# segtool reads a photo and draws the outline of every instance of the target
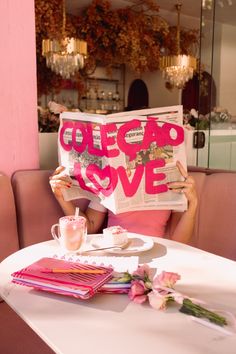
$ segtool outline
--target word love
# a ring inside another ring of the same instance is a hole
[[[164,180],[166,176],[164,173],[157,173],[155,169],[166,166],[164,159],[158,159],[147,162],[145,166],[139,165],[135,168],[134,174],[131,180],[128,177],[125,169],[122,165],[117,168],[107,165],[105,168],[101,169],[95,164],[89,164],[82,175],[82,169],[80,163],[74,163],[74,174],[81,188],[97,195],[102,194],[107,197],[112,194],[116,187],[119,179],[122,186],[126,197],[132,197],[137,192],[144,173],[145,175],[145,192],[148,194],[153,194],[166,192],[168,188],[166,184],[160,184],[160,181]],[[86,181],[88,179],[91,183],[86,184],[83,177],[84,173]]]
[[[167,145],[174,146],[180,145],[184,140],[184,133],[183,128],[175,124],[169,123],[158,124],[158,118],[154,117],[149,117],[143,128],[143,138],[141,142],[137,143],[134,142],[130,143],[126,142],[126,137],[133,132],[138,130],[142,130],[141,121],[136,118],[117,127],[116,123],[110,123],[103,125],[96,126],[96,132],[94,129],[94,125],[88,121],[88,123],[67,121],[62,126],[59,137],[62,148],[66,151],[70,151],[73,149],[79,153],[83,153],[85,151],[92,155],[101,156],[112,158],[119,156],[121,150],[125,155],[129,156],[130,161],[134,160],[138,152],[149,148],[154,141],[159,148]],[[98,148],[96,143],[94,141],[94,135],[99,134],[100,135],[101,147]],[[68,142],[64,140],[66,135],[66,130],[72,131],[71,136],[71,141]]]

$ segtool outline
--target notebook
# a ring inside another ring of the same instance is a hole
[[[20,270],[13,273],[12,276],[12,282],[22,285],[33,287],[34,289],[51,292],[63,295],[73,296],[78,298],[85,299],[91,298],[103,285],[112,279],[113,268],[109,267],[78,263],[79,262],[72,262],[60,259],[50,258],[41,258],[41,259]],[[87,273],[74,273],[82,270]],[[63,271],[71,271],[71,273],[63,273]],[[101,273],[92,273],[94,270]],[[58,273],[51,271],[57,269]]]
[[[124,274],[126,272],[132,273],[138,268],[139,262],[139,256],[131,256],[127,257],[123,256],[92,256],[64,255],[61,257],[57,255],[52,256],[55,258],[67,260],[73,262],[77,262],[85,264],[90,264],[103,266],[108,267],[112,267],[115,273],[111,280],[103,285],[98,291],[99,293],[120,294],[127,294],[131,287],[131,282],[123,282]]]
[[[137,270],[137,269],[139,265],[139,256],[103,256],[99,255],[99,256],[90,255],[84,256],[86,255],[77,256],[79,255],[64,255],[62,256],[54,253],[53,258],[62,259],[73,262],[77,262],[85,264],[90,264],[108,267],[112,267],[114,271],[122,273],[123,272],[127,272],[132,273]]]

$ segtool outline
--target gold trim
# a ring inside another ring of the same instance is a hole
[[[197,61],[195,57],[184,55],[176,55],[174,56],[164,56],[160,58],[160,68],[163,70],[167,69],[166,68],[175,66],[180,67],[189,67],[193,69],[194,70],[196,70],[197,66]]]
[[[43,39],[42,44],[42,56],[46,56],[51,53],[60,54],[79,54],[85,56],[87,55],[87,42],[71,37],[73,38],[66,37],[60,41],[55,39]]]

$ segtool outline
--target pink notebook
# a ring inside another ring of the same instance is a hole
[[[34,289],[51,292],[63,295],[73,296],[78,298],[85,299],[91,298],[102,286],[111,280],[112,276],[113,268],[94,265],[84,264],[52,258],[42,258],[36,262],[12,274],[12,282],[22,285],[33,287]],[[56,273],[52,272],[52,269],[68,270],[75,271],[81,270],[90,271],[102,271],[98,274],[90,273]]]

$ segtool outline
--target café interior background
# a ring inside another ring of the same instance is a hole
[[[2,127],[0,135],[1,161],[2,171],[10,174],[17,169],[30,168],[53,168],[56,163],[56,136],[56,132],[39,133],[38,122],[37,102],[45,109],[45,97],[36,92],[35,41],[35,6],[38,0],[33,1],[3,0],[0,4],[1,13],[4,13],[0,26],[2,37],[9,39],[1,43],[1,50],[9,55],[1,57],[1,99]],[[236,170],[235,149],[235,122],[236,110],[234,96],[234,91],[236,72],[234,61],[236,49],[235,42],[235,13],[236,5],[234,0],[210,1],[183,0],[180,21],[181,28],[200,30],[200,38],[199,45],[194,54],[200,62],[201,67],[207,74],[207,78],[200,78],[197,83],[200,87],[199,94],[195,87],[195,83],[191,84],[194,96],[197,92],[198,106],[210,106],[209,111],[202,118],[201,128],[205,135],[205,144],[203,148],[193,148],[193,135],[197,132],[197,127],[190,132],[187,140],[189,164],[207,167],[212,167]],[[142,80],[148,91],[148,107],[154,107],[169,106],[189,102],[193,94],[182,95],[182,91],[189,91],[167,87],[160,70],[146,72],[139,75],[130,70],[128,63],[125,67],[123,78],[123,92],[119,92],[119,99],[124,101],[122,107],[127,108],[129,89],[135,79]],[[159,0],[154,2],[161,6],[159,13],[170,25],[176,26],[177,18],[175,6],[176,1]],[[67,17],[70,12],[80,11],[85,6],[89,6],[91,1],[66,0]],[[113,1],[111,7],[116,9],[121,6],[131,6],[138,1]],[[69,105],[68,97],[63,93],[58,93],[49,99],[58,99],[59,103]],[[49,134],[54,143],[49,142],[49,149],[45,140],[49,139]],[[78,101],[78,95],[75,95],[77,102],[73,102],[71,106],[75,108]],[[105,67],[100,66],[95,70],[101,70],[103,76]],[[218,111],[213,111],[216,106]],[[24,22],[20,21],[23,16]]]

